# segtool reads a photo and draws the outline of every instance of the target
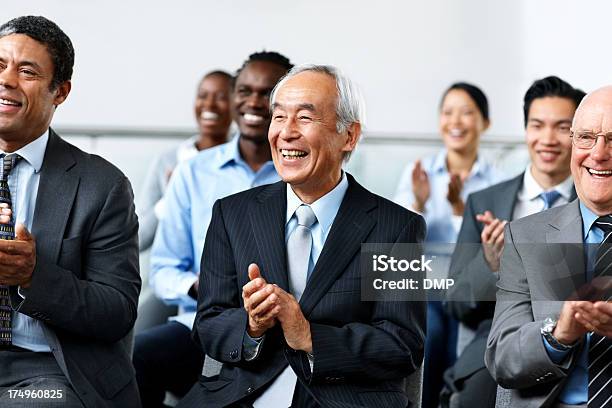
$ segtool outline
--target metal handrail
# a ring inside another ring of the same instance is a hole
[[[190,137],[195,133],[195,129],[177,128],[158,129],[135,128],[104,128],[72,127],[60,127],[54,128],[60,135],[67,136],[82,136],[94,138],[109,137],[123,137],[146,138],[161,139],[159,138],[174,139],[184,139]],[[442,143],[439,134],[435,133],[397,132],[381,132],[369,131],[364,133],[361,143],[366,144],[384,145],[385,144],[401,144],[416,143],[430,145],[441,145]],[[484,147],[492,145],[509,147],[523,145],[525,140],[521,137],[506,135],[492,135],[488,134],[481,138],[481,143]]]

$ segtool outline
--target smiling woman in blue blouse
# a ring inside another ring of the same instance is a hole
[[[484,93],[476,86],[462,82],[451,85],[444,93],[440,106],[439,129],[445,147],[435,155],[408,164],[401,177],[394,199],[399,204],[422,214],[427,222],[426,242],[435,243],[455,243],[461,225],[465,200],[470,193],[484,188],[500,180],[495,169],[478,155],[478,151],[481,134],[490,126],[488,102]],[[427,337],[425,362],[423,407],[438,406],[438,396],[442,387],[444,370],[452,364],[456,357],[457,323],[444,313],[439,302],[431,302],[428,306]]]

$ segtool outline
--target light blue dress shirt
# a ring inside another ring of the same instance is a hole
[[[255,173],[242,158],[239,149],[239,137],[234,137],[231,142],[203,150],[190,160],[179,164],[174,171],[165,194],[166,211],[160,219],[151,253],[151,267],[149,281],[157,296],[165,302],[179,306],[179,315],[174,319],[191,329],[195,318],[196,301],[187,294],[200,272],[200,263],[206,234],[211,218],[213,205],[216,200],[253,187],[278,181],[278,176],[271,160],[265,164]]]
[[[427,174],[429,179],[431,192],[423,213],[427,226],[426,242],[437,243],[455,243],[461,226],[462,216],[454,215],[450,204],[447,199],[448,185],[450,178],[446,163],[447,150],[443,149],[435,155],[427,157],[422,160],[422,168]],[[483,189],[502,180],[500,173],[482,158],[478,156],[464,185],[460,196],[465,202],[470,193]],[[415,163],[411,163],[405,169],[400,179],[393,201],[409,209],[413,209],[414,197],[412,190],[412,173]]]
[[[566,404],[575,405],[586,404],[588,400],[588,352],[590,340],[590,333],[585,337],[585,343],[577,362],[573,370],[569,375],[568,380],[559,396],[559,401]],[[583,239],[586,244],[599,244],[604,239],[603,231],[597,227],[591,228],[598,217],[581,202],[580,205],[580,210],[583,222]],[[557,364],[561,363],[565,357],[569,354],[570,350],[564,351],[558,350],[554,348],[544,339],[544,344],[551,360]],[[593,271],[593,263],[595,255],[592,250],[596,248],[596,245],[587,245],[585,253],[587,257],[587,261],[586,280],[590,281]]]
[[[308,274],[311,274],[320,255],[329,232],[339,209],[344,196],[348,188],[348,181],[345,173],[343,172],[341,180],[337,186],[331,191],[311,204],[309,204],[316,217],[317,222],[311,227],[311,231],[313,239],[310,259],[308,269]],[[292,232],[296,229],[298,224],[295,212],[300,205],[304,204],[289,185],[287,191],[287,214],[285,232],[285,244],[286,244]]]
[[[15,152],[22,157],[9,175],[8,182],[11,195],[15,225],[22,222],[31,232],[40,177],[40,173],[49,136],[48,129],[43,135]],[[24,314],[14,311],[12,322],[13,327],[12,334],[12,343],[16,346],[38,352],[51,352],[42,327],[43,323]]]

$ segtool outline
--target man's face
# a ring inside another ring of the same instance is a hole
[[[0,139],[6,142],[17,143],[24,142],[28,143],[42,134],[49,125],[56,106],[64,101],[70,90],[70,81],[66,82],[53,91],[49,89],[52,79],[54,70],[52,61],[45,46],[29,37],[21,34],[14,34],[0,38]]]
[[[338,133],[336,127],[336,106],[338,97],[335,80],[327,74],[305,71],[291,78],[278,89],[273,107],[272,120],[268,136],[275,168],[282,179],[291,185],[300,198],[312,202],[332,189],[339,181],[344,153],[353,150],[359,135],[359,125],[353,124],[348,131]]]
[[[200,133],[210,135],[213,137],[217,135],[225,137],[231,123],[230,104],[230,93],[231,89],[230,79],[221,75],[212,75],[204,78],[201,82],[199,86],[194,108],[197,122],[200,129]]]
[[[256,143],[264,143],[267,139],[267,134],[270,123],[269,97],[272,90],[280,78],[286,74],[286,69],[275,63],[263,61],[255,61],[246,65],[236,79],[232,97],[232,104],[234,119],[238,125],[241,136]]]
[[[599,215],[612,214],[612,155],[611,148],[606,146],[604,138],[598,137],[595,146],[590,149],[583,149],[572,146],[571,170],[578,196],[585,205]],[[576,114],[573,129],[575,135],[584,132],[595,134],[604,134],[612,132],[612,90],[607,87],[607,92],[597,91],[588,97]]]
[[[574,102],[568,98],[554,97],[544,97],[533,100],[528,112],[528,118],[526,130],[526,141],[532,165],[532,173],[536,179],[545,178],[563,181],[569,174],[571,147],[570,129],[572,120],[576,107]]]

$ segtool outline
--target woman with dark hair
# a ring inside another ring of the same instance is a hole
[[[460,82],[452,85],[445,91],[440,106],[439,129],[445,147],[436,154],[410,164],[405,168],[396,191],[394,201],[423,215],[427,223],[426,243],[455,243],[461,225],[465,200],[470,193],[484,188],[500,180],[495,169],[478,155],[478,151],[481,134],[490,126],[487,97],[479,88],[471,84]],[[423,407],[437,407],[439,394],[443,385],[443,372],[456,360],[457,330],[457,322],[444,313],[440,302],[428,302],[427,335],[425,355],[423,401]]]

